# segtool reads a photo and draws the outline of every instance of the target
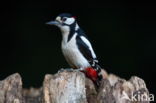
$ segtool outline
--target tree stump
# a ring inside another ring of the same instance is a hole
[[[104,78],[101,82],[101,84],[98,89],[94,86],[93,82],[89,79],[82,73],[78,71],[67,71],[65,70],[63,71],[53,75],[49,74],[45,75],[45,78],[43,82],[43,86],[42,87],[37,89],[38,88],[23,89],[22,87],[22,83],[20,75],[17,73],[12,75],[8,77],[4,80],[0,82],[0,103],[149,103],[149,101],[147,100],[138,100],[138,97],[142,95],[143,94],[144,96],[149,95],[149,93],[145,83],[141,78],[134,76],[132,76],[130,80],[126,81],[126,80],[112,74],[107,74],[104,70],[103,73]],[[131,96],[135,96],[135,98],[133,97]]]

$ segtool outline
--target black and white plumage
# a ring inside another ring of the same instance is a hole
[[[71,14],[63,13],[56,17],[55,21],[51,21],[46,24],[53,25],[55,25],[60,28],[60,29],[62,33],[62,42],[61,46],[63,54],[66,60],[72,68],[75,68],[80,69],[78,68],[84,69],[88,67],[93,67],[96,71],[100,72],[100,66],[98,65],[98,61],[96,57],[96,55],[94,51],[90,42],[87,37],[83,31],[79,26],[76,21],[76,20]]]

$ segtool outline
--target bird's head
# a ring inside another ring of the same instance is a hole
[[[55,20],[47,22],[46,24],[50,25],[54,25],[60,28],[62,32],[68,32],[72,29],[70,28],[76,27],[76,18],[70,14],[66,13],[61,13],[63,14],[58,15]]]

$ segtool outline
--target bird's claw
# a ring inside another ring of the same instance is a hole
[[[77,71],[75,72],[83,71],[83,69],[82,68],[78,69],[68,68],[67,69],[61,68],[58,72],[58,73],[66,71],[69,72]]]
[[[63,69],[65,68],[61,68],[58,72],[58,73],[66,71],[69,72],[71,72],[75,70],[71,68]]]
[[[60,73],[64,71],[64,68],[60,68],[62,69],[58,70],[58,73]]]

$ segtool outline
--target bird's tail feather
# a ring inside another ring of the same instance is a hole
[[[93,68],[97,71],[98,75],[98,80],[100,80],[100,82],[103,78],[101,71],[101,69],[102,69],[100,65],[96,63],[94,67],[93,65],[92,68]]]

